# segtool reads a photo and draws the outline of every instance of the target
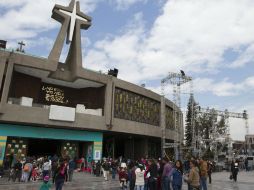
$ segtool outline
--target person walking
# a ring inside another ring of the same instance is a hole
[[[158,174],[157,185],[157,189],[160,190],[161,190],[162,186],[162,177],[164,166],[164,164],[162,160],[160,159],[162,158],[158,158],[157,166],[158,170]]]
[[[52,186],[52,185],[49,181],[50,177],[47,175],[43,178],[43,182],[41,186],[40,185],[40,190],[49,190]]]
[[[204,158],[201,158],[200,161],[199,165],[200,167],[200,186],[201,184],[200,189],[203,190],[207,190],[207,181],[208,171],[207,160],[206,162]]]
[[[51,175],[53,179],[52,183],[53,182],[54,184],[55,180],[54,182],[54,177],[56,173],[58,166],[58,160],[53,159],[52,161],[51,168]]]
[[[132,160],[131,162],[130,160],[129,166],[128,177],[130,190],[134,190],[135,186],[136,178],[135,169],[136,171],[135,165]]]
[[[108,181],[109,177],[110,164],[108,160],[104,161],[103,165],[102,165],[104,177],[105,181]]]
[[[136,185],[136,190],[144,190],[145,181],[144,178],[145,173],[144,166],[141,164],[140,163],[135,171],[136,179],[135,187]]]
[[[180,190],[182,189],[182,185],[183,171],[183,165],[181,161],[179,160],[177,160],[175,164],[175,167],[172,173],[172,186],[173,190]]]
[[[112,174],[112,179],[115,179],[116,174],[117,170],[117,161],[116,160],[112,160],[111,164]]]
[[[24,182],[28,182],[28,179],[31,171],[29,163],[24,163],[24,165],[22,173],[22,181]]]
[[[248,161],[247,157],[244,162],[246,172],[250,171],[249,170]]]
[[[170,177],[173,171],[173,167],[172,166],[169,162],[169,159],[165,157],[162,161],[163,161],[164,165],[162,176],[162,190],[170,190]]]
[[[44,163],[42,167],[43,171],[42,174],[43,172],[43,180],[45,176],[49,176],[51,168],[51,164],[47,158],[46,158]]]
[[[237,181],[237,177],[239,170],[239,165],[237,161],[232,161],[231,166],[232,177],[235,182]]]
[[[190,163],[190,170],[188,178],[186,179],[188,184],[189,184],[189,190],[200,190],[200,179],[199,170],[197,166],[197,164],[195,160],[191,160]]]
[[[73,174],[76,167],[76,164],[74,160],[72,158],[69,162],[68,169],[68,173],[69,181],[71,182],[73,178]]]
[[[96,177],[99,177],[101,174],[101,164],[100,160],[96,163],[95,170]]]
[[[208,164],[208,172],[209,184],[213,183],[212,182],[212,181],[211,175],[213,170],[213,165],[212,161],[209,161]]]
[[[118,173],[119,177],[119,181],[121,189],[126,189],[127,190],[127,185],[128,175],[126,169],[122,167],[120,167],[120,169]]]
[[[158,173],[157,164],[156,164],[154,159],[152,159],[148,161],[149,168],[147,173],[148,181],[148,186],[149,190],[157,190],[157,181]]]
[[[62,188],[64,184],[66,172],[66,166],[64,162],[63,161],[57,169],[54,177],[54,178],[56,190],[62,190]]]
[[[22,164],[20,160],[18,159],[14,166],[13,183],[14,182],[15,182],[18,177],[18,182],[22,181],[21,180],[22,174]]]

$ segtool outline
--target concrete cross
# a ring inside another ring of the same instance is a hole
[[[73,35],[76,21],[76,19],[78,19],[82,21],[88,22],[88,20],[84,17],[80,17],[82,16],[77,15],[77,11],[80,11],[78,10],[77,9],[77,0],[75,0],[74,6],[72,10],[72,12],[66,11],[68,10],[60,9],[59,10],[59,11],[69,16],[70,16],[70,20],[67,36],[67,43],[70,43],[72,40]]]
[[[25,44],[22,40],[21,42],[18,42],[19,46],[18,51],[23,52],[24,51],[22,47],[26,45]]]
[[[82,62],[81,39],[81,29],[87,30],[91,25],[92,18],[80,11],[80,5],[78,0],[71,0],[69,6],[55,5],[52,11],[52,18],[61,23],[62,25],[56,40],[52,49],[48,57],[49,60],[52,61],[59,62],[59,61],[64,44],[66,38],[66,43],[68,44],[70,43],[69,51],[67,57],[65,61],[66,67],[72,72],[73,80],[74,80],[77,73],[82,66]],[[54,77],[54,73],[52,73],[51,76]]]

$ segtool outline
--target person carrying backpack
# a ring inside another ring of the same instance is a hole
[[[22,177],[22,181],[27,182],[28,182],[28,180],[31,170],[30,172],[30,167],[28,163],[25,163],[23,169]]]
[[[62,190],[62,188],[64,184],[66,173],[66,166],[64,162],[63,161],[57,169],[55,173],[54,179],[56,188],[56,190]]]

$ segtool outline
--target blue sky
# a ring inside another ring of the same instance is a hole
[[[202,0],[120,0],[80,0],[82,11],[92,17],[92,26],[86,31],[82,31],[83,61],[83,66],[92,70],[107,72],[108,69],[115,67],[119,69],[119,78],[138,84],[146,83],[146,87],[160,93],[160,80],[166,76],[168,72],[177,72],[181,69],[193,77],[195,98],[202,107],[214,107],[220,110],[228,110],[234,112],[242,112],[245,108],[250,113],[250,132],[254,134],[254,102],[253,98],[254,90],[254,0]],[[8,41],[8,48],[17,48],[17,42],[23,40],[26,44],[25,49],[27,53],[47,57],[61,25],[51,18],[51,12],[54,4],[68,5],[69,0],[0,0],[1,23],[0,38]],[[232,139],[243,139],[245,134],[244,123],[241,119],[230,121]],[[185,111],[188,95],[182,94],[182,106]],[[166,90],[167,97],[172,99],[170,86]],[[182,87],[184,92],[190,91],[187,85]],[[66,55],[67,47],[62,53],[62,61]]]

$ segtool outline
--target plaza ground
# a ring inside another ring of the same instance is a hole
[[[236,182],[229,180],[229,173],[227,172],[213,173],[212,177],[213,179],[212,184],[208,186],[208,190],[254,190],[254,172],[247,172],[241,171],[238,176],[238,181]],[[97,190],[101,189],[108,190],[116,190],[120,189],[119,186],[118,180],[114,180],[106,181],[101,177],[95,177],[92,175],[85,173],[75,173],[73,182],[69,182],[65,183],[63,190]],[[0,189],[3,190],[38,190],[40,183],[35,182],[25,183],[19,183],[7,182],[6,178],[2,178],[0,181]],[[186,183],[184,183],[183,190],[187,190]]]

